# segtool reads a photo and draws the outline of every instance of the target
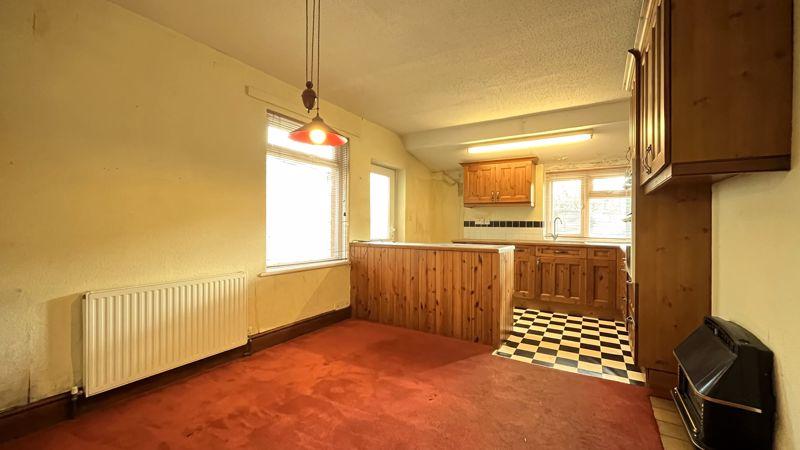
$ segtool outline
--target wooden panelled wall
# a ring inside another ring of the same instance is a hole
[[[512,326],[513,252],[482,251],[434,248],[414,248],[353,243],[350,248],[351,268],[351,307],[355,318],[413,329],[490,345],[497,347],[509,334]]]

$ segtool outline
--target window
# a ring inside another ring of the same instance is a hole
[[[343,260],[347,259],[347,178],[349,170],[349,149],[347,144],[339,147],[307,145],[289,140],[288,133],[303,124],[276,113],[268,112],[266,167],[266,267],[271,268],[317,262]]]
[[[558,235],[582,238],[629,239],[631,235],[631,224],[627,219],[631,211],[631,199],[627,187],[624,169],[576,172],[552,173],[547,176],[548,216],[549,235],[553,232],[553,221],[557,217],[561,219],[558,225]]]
[[[395,206],[395,171],[381,166],[372,165],[370,176],[370,240],[394,240],[395,236],[394,210]]]
[[[581,235],[582,219],[581,206],[583,201],[582,194],[582,181],[579,179],[568,179],[566,180],[555,180],[551,183],[552,195],[552,218],[559,217],[563,223],[559,229],[559,234],[568,235]]]

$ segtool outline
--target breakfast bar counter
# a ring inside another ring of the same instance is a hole
[[[353,317],[476,342],[498,347],[512,329],[512,297],[514,281],[514,247],[505,245],[401,243],[371,241],[350,243],[351,272],[351,303]]]

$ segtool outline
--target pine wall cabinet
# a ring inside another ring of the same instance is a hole
[[[492,205],[500,206],[505,205],[524,205],[533,206],[533,187],[537,158],[523,158],[519,159],[462,163],[464,170],[464,205],[468,207]]]
[[[640,73],[639,96],[641,114],[637,132],[642,136],[639,150],[640,182],[648,193],[664,185],[687,181],[707,183],[738,173],[786,170],[790,168],[792,104],[792,0],[742,1],[650,0],[640,39],[637,64]]]

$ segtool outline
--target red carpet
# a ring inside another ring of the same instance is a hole
[[[3,448],[107,449],[251,448],[270,449],[293,448],[411,448],[508,449],[512,448],[605,449],[661,449],[659,435],[645,388],[554,370],[492,356],[488,347],[448,338],[351,319],[123,403],[84,414],[78,418],[6,444]]]

